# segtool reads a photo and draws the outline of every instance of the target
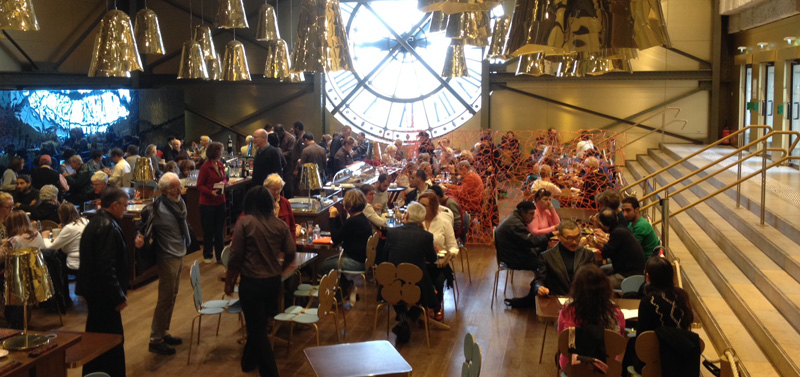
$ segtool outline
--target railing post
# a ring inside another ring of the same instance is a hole
[[[662,238],[662,245],[665,250],[668,249],[669,235],[669,194],[668,190],[664,190],[664,198],[660,200],[660,202],[662,209],[662,220],[661,224]]]
[[[766,183],[767,175],[766,177],[767,169],[767,137],[763,142],[762,164],[761,195],[761,201],[760,222],[761,226],[765,224],[765,215],[766,207],[765,209],[766,189]]]
[[[652,191],[653,193],[657,192],[656,185],[657,187],[657,177],[653,177],[651,187],[652,185]],[[655,219],[656,217],[656,210],[655,206],[652,206],[651,209],[652,210],[651,219]],[[650,199],[654,201],[657,200],[657,195],[656,195]]]
[[[743,150],[740,150],[738,155],[737,176],[737,181],[741,181],[742,167]],[[737,183],[736,196],[736,209],[740,208],[741,190],[741,182]],[[741,148],[743,142],[742,138],[744,133],[740,133],[737,137],[737,148]]]
[[[659,149],[663,146],[665,139],[665,129],[664,131],[665,125],[666,111],[665,111],[660,115],[662,115],[661,134],[661,145],[659,148]]]

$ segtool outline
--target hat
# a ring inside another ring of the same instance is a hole
[[[42,156],[41,154],[39,161],[40,165],[51,165],[52,163],[51,157],[49,155],[45,154],[43,154]]]
[[[53,185],[44,185],[40,190],[39,194],[40,200],[44,202],[49,201],[56,200],[58,196],[58,189]]]

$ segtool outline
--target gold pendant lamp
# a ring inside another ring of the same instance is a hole
[[[258,15],[259,15],[256,31],[256,40],[261,41],[275,41],[280,39],[280,36],[275,11],[271,5],[265,3],[260,7]]]
[[[508,32],[511,20],[510,17],[504,17],[500,18],[495,18],[495,19],[492,31],[491,42],[485,59],[492,60],[497,60],[504,61],[509,59],[507,51]]]
[[[267,57],[265,65],[264,77],[284,80],[288,78],[290,74],[290,71],[288,55],[288,48],[286,42],[281,39],[268,42],[267,47]]]
[[[353,71],[353,65],[346,34],[345,26],[342,19],[338,0],[303,0],[301,7],[297,31],[298,35],[296,48],[293,54],[292,65],[292,72],[315,72],[319,73],[340,71],[344,70]]]
[[[208,80],[209,76],[200,43],[192,39],[189,39],[183,43],[179,72],[177,78],[180,79],[197,79]]]
[[[429,27],[429,33],[435,33],[445,31],[447,27],[449,16],[441,11],[435,11],[431,13],[431,21]]]
[[[142,71],[142,65],[136,44],[130,18],[123,12],[115,9],[108,12],[103,18],[97,35],[90,65],[89,77],[130,77],[130,72],[135,70]]]
[[[208,79],[212,81],[217,81],[221,80],[221,61],[218,54],[212,59],[206,59],[207,70],[208,74]]]
[[[201,25],[203,24],[195,26],[194,32],[194,40],[200,43],[203,55],[206,60],[217,59],[218,56],[216,52],[211,30],[211,28],[207,25]]]
[[[218,9],[215,20],[215,25],[219,28],[229,29],[232,28],[248,28],[249,26],[246,18],[243,0],[219,0]]]
[[[39,27],[37,19],[34,11],[33,0],[0,0],[0,29],[23,31],[38,31]]]
[[[250,81],[251,79],[248,64],[244,47],[242,43],[236,40],[231,40],[226,46],[221,69],[221,74],[220,79],[223,81]]]
[[[145,54],[164,55],[164,46],[162,37],[157,16],[153,10],[145,8],[139,11],[136,15],[136,19],[134,32],[140,54],[141,53]]]
[[[448,47],[445,60],[444,67],[442,73],[442,77],[446,78],[461,77],[465,77],[469,76],[464,51],[464,41],[459,39],[452,39],[451,43]]]

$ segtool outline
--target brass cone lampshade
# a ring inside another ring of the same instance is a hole
[[[577,54],[570,54],[568,55],[560,55],[546,56],[545,60],[549,61],[549,65],[547,66],[548,74],[557,77],[582,77],[582,73],[578,70],[579,66],[577,58]]]
[[[298,33],[296,49],[293,55],[292,68],[293,72],[332,72],[344,70],[353,71],[353,65],[344,23],[342,19],[338,0],[302,0],[298,24]]]
[[[134,32],[139,52],[145,54],[151,54],[164,55],[164,46],[157,16],[155,12],[146,8],[139,11],[136,15],[136,19]]]
[[[218,55],[211,59],[207,59],[205,60],[207,67],[208,76],[208,80],[217,81],[221,80],[221,61]]]
[[[651,47],[660,46],[671,47],[671,42],[668,35],[660,0],[631,0],[631,7],[635,22],[634,27],[634,36],[638,49],[643,50]]]
[[[565,22],[566,27],[563,48],[567,51],[571,51],[591,54],[600,52],[606,45],[607,28],[608,22],[602,22],[609,19],[607,9],[599,7],[598,3],[592,2],[586,2],[574,8]]]
[[[502,3],[500,1],[492,0],[422,0],[418,0],[418,8],[420,11],[427,12],[441,11],[448,15],[456,13],[479,11],[488,11]]]
[[[221,69],[221,74],[220,79],[223,81],[250,81],[251,79],[249,69],[243,44],[236,40],[231,40],[226,46]]]
[[[111,10],[102,19],[96,40],[89,71],[89,77],[130,77],[130,71],[142,71],[142,65],[135,41],[131,20],[124,12],[117,10]]]
[[[206,25],[196,25],[194,31],[194,40],[200,43],[204,58],[207,60],[216,59],[218,58],[216,51],[210,27]]]
[[[516,71],[516,75],[520,75],[541,76],[547,74],[547,62],[544,58],[544,53],[538,53],[534,54],[530,54],[519,56],[518,66]]]
[[[500,18],[496,18],[492,29],[491,42],[485,59],[492,60],[508,60],[509,58],[506,48],[508,37],[508,32],[511,20],[510,17],[504,17]]]
[[[464,51],[464,40],[453,39],[447,50],[444,66],[442,73],[442,77],[446,78],[461,77],[465,77],[469,76]]]
[[[248,28],[249,26],[246,17],[243,2],[243,0],[218,0],[219,2],[218,9],[215,20],[215,25],[219,28],[229,29],[230,28]]]
[[[303,82],[305,81],[305,75],[302,73],[290,73],[289,77],[288,78],[283,80],[285,82],[290,82],[294,83]]]
[[[288,48],[286,42],[281,39],[269,42],[267,46],[267,57],[265,66],[264,77],[282,80],[286,79],[290,74],[290,70],[288,56]]]
[[[431,21],[429,27],[429,33],[435,33],[445,31],[447,27],[449,16],[440,11],[435,11],[431,13]]]
[[[562,54],[568,52],[565,32],[568,28],[566,14],[567,0],[521,0],[516,4],[509,34],[510,43],[509,48],[513,56],[517,56],[541,52],[548,54]]]
[[[24,31],[38,31],[39,27],[37,19],[34,11],[33,0],[0,0],[0,29]]]
[[[191,39],[184,42],[182,49],[179,71],[177,78],[180,79],[199,79],[208,80],[209,77],[206,64],[200,44],[196,40]]]
[[[447,28],[446,37],[453,39],[463,39],[467,45],[482,47],[488,46],[488,39],[490,35],[490,18],[488,12],[462,12],[464,13],[450,14]]]
[[[600,13],[609,21],[604,25],[605,33],[605,43],[604,47],[617,49],[624,48],[637,48],[634,36],[634,22],[630,0],[607,0],[608,11],[604,14]]]
[[[256,29],[256,40],[261,41],[272,41],[279,40],[280,36],[274,9],[270,4],[262,4],[258,12],[259,17]]]
[[[54,295],[54,289],[47,266],[39,249],[32,246],[9,251],[6,255],[4,300],[7,305],[23,305],[23,333],[12,337],[3,342],[4,348],[10,350],[24,350],[34,348],[49,343],[49,338],[43,335],[28,334],[28,325],[27,310],[28,306],[46,301]]]

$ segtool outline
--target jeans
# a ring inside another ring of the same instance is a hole
[[[258,365],[260,376],[278,377],[278,371],[273,352],[267,336],[267,321],[277,314],[278,308],[281,280],[280,276],[269,278],[250,278],[242,275],[239,287],[239,295],[246,324],[248,337],[245,345],[241,363],[243,370],[249,370],[254,364]]]
[[[364,262],[360,262],[351,258],[346,255],[343,255],[342,260],[342,269],[352,271],[362,271],[366,268]],[[338,255],[335,255],[328,258],[321,263],[319,267],[319,273],[326,274],[338,268]],[[346,294],[352,284],[345,276],[344,274],[340,274],[339,284],[343,292]]]
[[[123,342],[83,366],[83,375],[95,372],[104,372],[113,377],[126,377],[124,342],[124,332],[120,312],[115,310],[114,306],[99,298],[86,298],[88,310],[85,331],[95,333],[107,333],[123,335]]]
[[[157,253],[157,265],[159,277],[158,286],[158,297],[152,320],[151,328],[150,343],[161,343],[164,337],[168,332],[176,299],[178,292],[183,258],[166,255],[162,252]]]
[[[225,203],[217,206],[213,206],[199,205],[203,232],[203,255],[205,259],[212,259],[215,255],[219,262],[224,244]]]

